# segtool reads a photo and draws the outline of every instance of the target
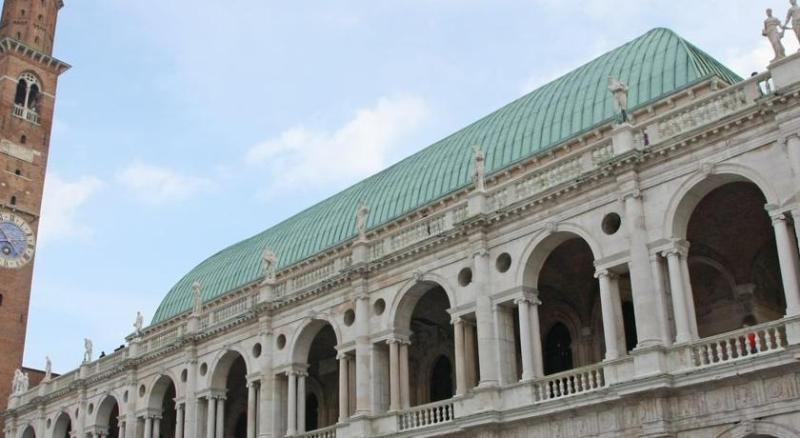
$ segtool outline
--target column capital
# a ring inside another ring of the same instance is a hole
[[[612,279],[616,277],[617,275],[609,270],[607,269],[597,269],[595,272],[594,277],[597,279],[604,279],[602,278]]]
[[[776,210],[770,211],[768,210],[769,215],[773,226],[780,224],[783,224],[787,223],[788,219],[785,212],[783,211],[774,211]]]
[[[688,241],[680,239],[672,239],[669,246],[661,251],[662,256],[669,258],[671,256],[675,256],[688,257],[689,251],[691,245]]]
[[[339,361],[348,359],[348,355],[349,356],[347,352],[340,352],[336,354],[336,359],[339,360]]]
[[[789,145],[788,144],[790,139],[796,139],[800,140],[800,132],[794,131],[795,132],[784,133],[778,138],[778,142],[783,146]]]

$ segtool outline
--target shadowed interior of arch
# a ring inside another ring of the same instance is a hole
[[[58,415],[53,427],[53,438],[71,438],[72,432],[72,422],[70,417],[66,412],[62,412],[62,413]]]
[[[686,237],[690,245],[688,262],[699,337],[706,337],[738,329],[747,325],[753,325],[780,319],[786,312],[785,297],[780,273],[776,243],[769,216],[765,209],[766,199],[758,187],[751,182],[737,181],[724,184],[705,194],[691,213],[688,224]]]
[[[151,392],[149,403],[151,407],[160,412],[159,438],[175,438],[176,412],[176,388],[172,379],[167,376],[161,376],[155,383]]]
[[[110,438],[119,438],[119,416],[120,414],[119,405],[116,399],[112,396],[107,396],[97,407],[96,421],[95,422],[98,429],[106,432],[106,436]]]

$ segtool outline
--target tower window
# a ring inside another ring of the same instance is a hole
[[[40,82],[32,73],[26,72],[19,77],[15,95],[15,104],[14,115],[31,120],[35,120],[38,124],[38,115],[40,111],[41,98],[42,98]]]
[[[16,37],[17,35],[17,40],[21,40],[22,38],[21,32],[17,32]]]
[[[4,295],[0,294],[0,306],[2,306],[3,302],[3,296]]]
[[[21,11],[21,15],[23,18],[26,14],[26,11],[27,10],[23,9]]]
[[[41,13],[38,17],[38,21],[40,22],[43,21],[43,16]]]
[[[38,36],[36,37],[35,38],[34,43],[37,44],[39,44],[40,40]]]
[[[10,205],[16,205],[17,201],[17,200],[16,196],[12,196],[10,201]]]
[[[22,135],[20,138],[20,142],[21,144],[25,144],[27,143],[27,139],[26,135]]]
[[[21,176],[21,171],[20,169],[16,169],[15,171],[15,175],[20,176]]]

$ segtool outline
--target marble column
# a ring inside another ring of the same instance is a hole
[[[466,392],[466,382],[464,366],[464,321],[460,318],[456,318],[454,322],[455,356],[456,392],[455,390],[456,396],[463,396]]]
[[[176,417],[175,438],[183,438],[184,432],[185,407],[185,404],[177,404]]]
[[[119,437],[121,438],[125,438],[126,434],[127,425],[125,421],[119,421],[118,419],[119,429]],[[176,438],[181,438],[180,436],[176,435]]]
[[[207,414],[206,437],[209,438],[215,438],[215,427],[216,411],[217,399],[210,395],[207,398]]]
[[[217,401],[216,418],[216,438],[224,438],[224,416],[225,408],[224,410],[225,401],[225,397],[219,397]]]
[[[369,299],[368,294],[364,293],[355,299],[356,329],[355,382],[355,411],[356,415],[368,415],[371,411],[371,384],[372,378],[370,368],[372,350],[369,335]],[[366,291],[366,283],[361,285]]]
[[[348,390],[349,386],[348,377],[349,373],[348,368],[348,360],[347,355],[342,353],[338,355],[339,365],[339,384],[338,388],[339,408],[339,422],[342,423],[348,420],[349,414],[349,408],[348,404],[349,398]]]
[[[473,257],[474,274],[472,287],[475,291],[476,308],[475,312],[478,338],[478,350],[480,374],[480,386],[496,386],[499,382],[498,374],[499,363],[496,354],[498,350],[498,341],[495,326],[493,307],[491,300],[491,291],[489,251],[482,246],[474,250]]]
[[[401,405],[402,409],[410,409],[410,390],[409,367],[409,350],[410,342],[406,341],[407,342],[401,342],[399,347],[400,363],[400,379]]]
[[[144,438],[152,438],[153,421],[152,417],[148,416],[145,419],[144,434]]]
[[[606,348],[605,360],[612,360],[620,358],[620,354],[617,336],[618,330],[618,324],[614,307],[615,300],[614,296],[615,292],[613,287],[612,274],[606,270],[598,270],[595,275],[599,281],[601,301],[601,307],[603,323],[604,336]],[[619,292],[617,288],[616,292],[617,296]]]
[[[474,388],[477,384],[477,377],[476,363],[477,355],[475,326],[467,321],[464,326],[464,340],[465,362],[465,369],[467,388]]]
[[[160,438],[160,433],[161,417],[154,417],[153,420],[153,430],[152,437],[155,438]]]
[[[794,225],[795,236],[797,240],[798,248],[800,251],[800,208],[793,210],[792,213]]]
[[[290,436],[297,434],[297,373],[291,370],[288,374],[288,407],[287,430],[286,434]]]
[[[542,304],[538,297],[538,290],[531,299],[530,302],[530,318],[532,354],[533,354],[534,378],[543,377],[544,375],[544,370],[541,337],[541,330],[539,314],[539,308]]]
[[[784,213],[772,215],[772,222],[775,234],[781,274],[786,300],[786,316],[794,316],[800,314],[800,259],[798,255],[798,250],[789,228],[788,219]]]
[[[388,340],[389,350],[389,363],[390,385],[390,406],[389,410],[393,412],[401,410],[400,374],[399,342],[393,339]]]
[[[643,202],[641,193],[638,188],[624,197],[625,214],[629,238],[630,262],[628,263],[631,282],[637,336],[639,346],[663,345],[660,315],[658,310],[661,299],[652,276],[652,269],[649,262],[649,256]]]
[[[247,384],[248,393],[247,406],[247,438],[256,438],[256,417],[257,413],[256,408],[256,389],[257,383],[252,381]]]
[[[530,302],[527,298],[520,298],[515,301],[518,307],[519,326],[520,338],[520,348],[522,367],[522,381],[532,380],[534,377],[533,352],[532,352]]]
[[[651,254],[650,259],[651,269],[653,273],[653,277],[656,295],[659,297],[659,304],[657,310],[659,317],[661,336],[665,346],[672,346],[672,336],[668,312],[667,292],[665,287],[666,281],[664,269],[664,264],[660,255],[656,254]]]
[[[306,387],[307,373],[299,373],[297,380],[297,429],[298,433],[302,433],[306,432]]]
[[[689,342],[697,339],[697,335],[693,328],[690,318],[695,318],[694,314],[690,313],[690,308],[688,301],[693,299],[691,290],[686,291],[686,283],[682,267],[682,261],[686,256],[685,252],[678,248],[674,248],[664,252],[664,255],[667,259],[672,300],[676,331],[676,343],[680,343]]]

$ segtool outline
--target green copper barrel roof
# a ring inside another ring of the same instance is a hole
[[[480,145],[485,152],[487,173],[492,173],[556,145],[569,138],[609,121],[614,115],[612,98],[607,88],[609,75],[614,76],[628,85],[630,107],[643,105],[711,76],[716,76],[731,84],[742,79],[713,58],[669,30],[658,28],[545,85],[423,150],[282,222],[263,232],[218,252],[194,268],[169,291],[154,315],[153,325],[191,309],[192,303],[192,283],[199,280],[203,285],[203,299],[207,301],[261,279],[261,253],[267,245],[279,256],[279,268],[294,264],[356,236],[355,215],[359,201],[364,200],[370,208],[368,227],[377,227],[470,184],[472,165],[472,145]]]

